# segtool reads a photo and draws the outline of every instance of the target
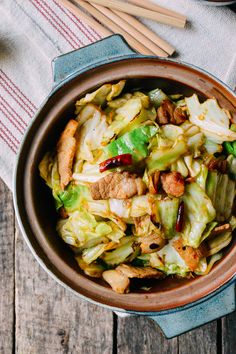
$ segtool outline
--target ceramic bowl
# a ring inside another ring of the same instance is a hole
[[[135,53],[119,35],[114,35],[91,45],[57,58],[53,61],[54,79],[55,84],[52,91],[37,113],[23,141],[18,157],[14,180],[14,203],[19,224],[26,241],[35,256],[40,263],[55,279],[75,293],[93,302],[110,308],[117,311],[125,311],[129,313],[149,315],[160,323],[169,315],[172,321],[178,314],[182,316],[185,310],[196,313],[196,307],[204,301],[206,310],[213,293],[215,306],[221,297],[226,304],[225,296],[230,300],[230,304],[218,306],[220,311],[211,311],[209,316],[203,315],[196,320],[191,314],[188,325],[185,318],[183,323],[177,327],[161,324],[167,336],[170,337],[210,320],[215,316],[220,316],[234,310],[233,291],[233,278],[236,273],[236,246],[233,242],[227,250],[224,258],[216,264],[210,274],[190,280],[178,280],[168,279],[154,283],[152,289],[148,292],[140,291],[123,295],[113,292],[110,287],[101,280],[95,280],[88,277],[80,270],[69,248],[59,237],[56,232],[56,214],[50,191],[43,181],[39,176],[38,165],[45,152],[54,147],[61,131],[73,114],[75,101],[86,93],[94,90],[103,84],[126,78],[130,88],[140,87],[149,90],[158,86],[168,93],[181,93],[189,95],[195,92],[203,98],[216,97],[221,106],[236,114],[236,96],[226,85],[202,70],[184,63],[152,56],[143,56]]]

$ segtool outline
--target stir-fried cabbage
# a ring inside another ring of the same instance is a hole
[[[82,169],[80,173],[75,173],[73,174],[73,178],[77,183],[82,184],[88,185],[89,183],[93,183],[98,181],[101,177],[101,174],[99,170],[99,165],[94,163],[92,164],[86,161],[86,162],[83,163]],[[103,173],[103,177],[104,176],[110,173],[110,171],[106,171]]]
[[[187,214],[187,218],[185,227],[183,231],[183,235],[184,243],[195,248],[198,248],[201,242],[201,238],[204,231],[206,227],[207,223],[213,221],[216,215],[216,212],[214,208],[210,199],[201,187],[196,183],[192,183],[187,185],[183,199],[185,204]]]
[[[232,213],[233,206],[235,195],[235,181],[231,180],[227,174],[221,174],[216,171],[212,171],[208,173],[206,185],[206,192],[208,196],[209,196],[216,211],[216,221],[224,221],[229,218]]]
[[[123,135],[119,139],[115,140],[108,145],[105,150],[107,155],[110,157],[128,153],[132,155],[133,159],[137,162],[145,158],[148,154],[148,150],[147,146],[151,137],[155,135],[158,129],[154,126],[144,125],[129,132]]]
[[[221,109],[216,100],[214,99],[207,99],[204,103],[200,103],[197,95],[195,94],[190,97],[185,99],[189,112],[190,116],[189,118],[190,122],[200,127],[201,131],[205,134],[206,137],[215,142],[221,144],[225,141],[232,141],[236,140],[236,133],[229,129],[230,119],[228,111]]]
[[[169,239],[173,237],[176,233],[175,228],[179,205],[179,199],[177,198],[164,198],[166,199],[157,200],[157,206],[158,212],[160,216],[160,221],[163,226],[165,237]]]
[[[125,85],[125,80],[122,80],[116,84],[106,84],[102,86],[95,91],[91,93],[86,94],[86,96],[76,102],[76,109],[75,114],[77,114],[80,112],[81,108],[82,107],[89,103],[92,103],[99,106],[103,105],[106,101],[111,101],[113,97],[117,97],[122,91]]]
[[[79,209],[83,208],[87,202],[87,200],[89,197],[89,191],[85,186],[79,185],[70,184],[64,191],[60,192],[59,196],[60,200],[63,204],[63,206],[68,213],[70,213]]]
[[[164,100],[169,99],[168,96],[160,89],[158,88],[153,90],[148,93],[151,103],[153,104],[155,108],[158,108]]]
[[[110,129],[111,129],[116,133],[114,134],[119,134],[128,124],[134,120],[137,115],[141,112],[142,106],[142,102],[141,98],[137,97],[132,97],[132,98],[126,101],[125,103],[115,110],[114,115],[110,124]]]
[[[139,245],[136,245],[133,238],[129,236],[125,237],[124,237],[120,243],[120,245],[114,250],[105,252],[103,258],[103,259],[109,266],[113,266],[118,265],[126,261],[128,257],[132,255],[136,250],[138,246]]]
[[[46,153],[39,165],[39,169],[40,175],[45,181],[48,186],[52,189],[52,195],[53,195],[57,211],[63,204],[63,203],[60,198],[61,189],[60,184],[60,179],[58,171],[58,167],[57,160],[52,156],[54,155],[50,153]]]
[[[162,249],[156,253],[162,259],[163,263],[163,265],[158,266],[154,267],[164,271],[167,275],[173,274],[177,274],[180,276],[186,276],[187,272],[189,272],[189,269],[184,260],[175,249],[172,244],[172,242],[168,242],[170,243],[165,246]],[[151,264],[154,266],[154,261],[153,259]]]
[[[39,169],[40,175],[45,181],[47,185],[51,188],[52,188],[52,170],[54,162],[54,159],[52,153],[48,152],[47,152],[44,156],[39,165]]]
[[[120,229],[117,226],[114,222],[110,221],[97,221],[93,215],[89,213],[85,210],[84,211],[74,211],[68,219],[59,221],[57,226],[57,230],[59,234],[65,242],[78,248],[83,247],[84,249],[93,247],[101,243],[105,243],[110,240],[114,241],[115,240],[117,241],[124,236],[124,232]]]
[[[151,153],[147,160],[147,165],[149,170],[149,174],[156,170],[162,171],[168,169],[169,166],[176,161],[184,154],[187,152],[187,146],[186,141],[183,136],[180,135],[171,147],[168,147],[154,148]]]
[[[223,256],[223,250],[231,244],[236,226],[235,205],[236,183],[236,125],[230,123],[230,114],[213,99],[208,99],[200,103],[197,94],[187,97],[180,93],[166,94],[160,87],[146,93],[140,89],[127,92],[129,85],[125,86],[125,79],[115,83],[106,83],[93,92],[87,94],[76,102],[76,131],[65,130],[61,136],[67,153],[63,156],[59,151],[59,144],[51,151],[46,153],[39,165],[39,174],[51,190],[58,214],[57,231],[59,235],[70,247],[81,270],[90,277],[103,278],[118,292],[126,293],[132,278],[144,278],[155,277],[161,279],[166,276],[190,278],[196,275],[206,275]],[[65,172],[68,182],[62,190],[60,183]],[[73,139],[73,144],[68,143]]]
[[[78,116],[78,122],[84,114],[86,118],[84,122],[81,126],[78,132],[77,137],[78,146],[77,153],[77,158],[94,163],[94,151],[100,149],[107,144],[108,144],[113,137],[115,133],[109,126],[106,121],[106,117],[95,105],[87,104],[82,110]]]

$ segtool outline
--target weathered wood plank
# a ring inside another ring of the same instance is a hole
[[[225,354],[235,354],[236,352],[236,312],[233,313],[227,316],[222,319],[222,330],[221,334],[222,344],[222,353]]]
[[[179,343],[179,354],[217,354],[217,320],[211,323],[203,326],[197,329],[191,331],[178,337]]]
[[[177,354],[178,352],[178,339],[176,338],[169,340],[165,339],[161,331],[155,322],[145,317],[133,317],[119,318],[118,316],[117,325],[117,354]]]
[[[12,203],[12,195],[1,179],[0,180],[0,353],[5,354],[12,353],[14,346],[14,226],[14,215]]]
[[[90,304],[81,300],[58,284],[52,279],[46,273],[37,263],[34,259],[18,231],[17,230],[16,241],[16,353],[45,354],[75,353],[86,354],[108,354],[112,353],[113,338],[113,317],[111,312]]]

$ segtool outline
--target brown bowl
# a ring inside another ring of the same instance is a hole
[[[21,147],[15,173],[15,184],[14,201],[18,219],[22,231],[29,246],[40,263],[59,282],[76,293],[96,303],[123,310],[143,312],[155,312],[174,308],[194,302],[213,292],[231,279],[236,274],[236,246],[234,242],[227,250],[224,258],[216,264],[210,274],[190,280],[177,280],[169,279],[154,282],[152,289],[148,292],[140,291],[122,295],[116,293],[100,279],[96,281],[83,274],[77,265],[69,248],[57,235],[55,227],[57,218],[51,193],[39,176],[38,165],[44,153],[54,147],[61,131],[67,122],[73,115],[75,101],[86,93],[92,91],[103,84],[126,78],[129,88],[141,88],[148,90],[159,87],[168,93],[182,93],[186,95],[192,95],[194,91],[203,98],[215,97],[219,102],[221,106],[236,114],[236,96],[228,87],[207,73],[188,64],[154,57],[144,57],[133,52],[123,41],[119,36],[113,36],[92,45],[58,58],[54,63],[55,77],[57,85],[39,110],[26,135]],[[105,58],[98,63],[93,63],[85,69],[81,67],[87,62],[93,59],[103,49]]]

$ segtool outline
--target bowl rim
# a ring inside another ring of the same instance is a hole
[[[21,161],[23,148],[28,138],[30,132],[40,114],[43,107],[45,107],[49,100],[56,94],[58,90],[63,90],[64,85],[71,81],[81,74],[81,72],[76,72],[64,78],[63,82],[54,87],[42,104],[38,110],[34,118],[28,128],[22,141],[16,160],[13,179],[14,179],[13,198],[14,206],[16,213],[17,220],[24,238],[27,244],[34,256],[42,267],[49,274],[59,283],[63,286],[82,298],[93,303],[118,311],[127,311],[133,313],[145,314],[147,315],[155,312],[168,313],[190,307],[197,303],[199,303],[214,295],[216,292],[220,292],[222,290],[234,281],[235,273],[226,279],[220,284],[203,296],[195,296],[195,300],[166,309],[153,311],[142,311],[129,309],[118,306],[119,307],[112,306],[105,303],[97,301],[80,293],[74,289],[64,281],[61,280],[46,264],[36,252],[28,236],[23,223],[18,205],[17,175]],[[177,60],[163,58],[158,58],[155,56],[132,55],[113,59],[110,61],[103,64],[99,63],[96,67],[94,64],[92,68],[86,68],[85,72],[88,72],[92,69],[99,67],[105,66],[112,63],[126,60],[153,59],[163,62],[173,63],[182,66],[193,69],[193,70],[201,73],[215,81],[221,86],[222,86],[236,98],[236,94],[224,83],[213,75],[208,73],[206,70],[198,68],[197,66]]]

